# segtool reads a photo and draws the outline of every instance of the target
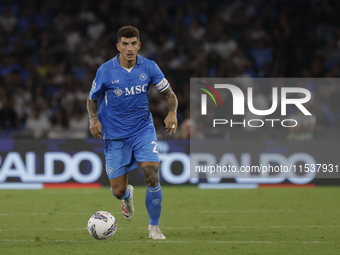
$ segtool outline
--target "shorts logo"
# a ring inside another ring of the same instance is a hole
[[[114,168],[110,167],[107,174],[110,175],[112,175],[114,172]]]
[[[147,75],[145,73],[141,73],[143,74],[140,74],[139,78],[141,81],[145,81],[147,79]]]
[[[96,86],[96,82],[94,80],[92,84],[92,89],[95,90]]]
[[[156,205],[160,202],[160,199],[156,199],[152,200],[152,203]]]
[[[123,92],[120,88],[116,88],[114,91],[114,92],[119,98],[123,93]]]

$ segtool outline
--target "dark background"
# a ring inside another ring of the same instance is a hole
[[[186,125],[189,118],[190,77],[339,77],[340,49],[340,25],[337,16],[340,9],[340,2],[335,0],[239,0],[211,1],[171,0],[87,1],[38,1],[2,0],[0,7],[0,137],[69,138],[85,138],[89,136],[85,104],[86,98],[97,69],[101,64],[116,55],[116,31],[123,25],[134,25],[140,30],[142,46],[140,54],[157,62],[174,89],[179,101],[178,117],[180,126],[176,139],[187,139]],[[340,85],[318,87],[307,85],[315,99],[311,110],[316,117],[315,135],[337,131],[340,123]],[[153,113],[158,139],[169,139],[165,133],[163,120],[168,110],[162,96],[154,89],[150,94],[150,108]],[[41,133],[34,134],[35,129],[45,126],[32,127],[27,123],[39,119],[47,126]],[[270,99],[270,89],[261,86],[258,91]],[[229,139],[237,139],[237,135]]]

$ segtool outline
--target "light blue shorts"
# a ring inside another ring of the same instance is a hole
[[[128,138],[122,139],[105,139],[105,147],[104,149],[106,165],[106,171],[109,178],[110,179],[116,178],[123,175],[136,168],[137,168],[136,162],[159,162],[159,155],[157,145],[157,140],[156,133],[154,127],[150,125],[138,134]]]

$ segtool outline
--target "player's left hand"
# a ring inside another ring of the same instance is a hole
[[[89,128],[92,135],[94,137],[98,139],[101,139],[102,129],[102,125],[98,119],[97,117],[94,117],[90,119],[90,126]]]
[[[178,122],[177,121],[177,114],[175,112],[171,111],[170,111],[164,121],[165,124],[166,132],[171,132],[168,134],[172,135],[172,133],[176,133],[177,129]]]

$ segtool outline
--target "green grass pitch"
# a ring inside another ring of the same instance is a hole
[[[93,190],[0,190],[0,255],[16,254],[73,254],[190,254],[336,254],[340,254],[340,187],[320,187],[312,189],[278,189],[224,190],[201,190],[193,186],[163,186],[163,205],[160,225],[167,240],[149,240],[147,231],[148,217],[144,203],[145,187],[135,187],[134,202],[136,213],[134,219],[130,222],[124,220],[120,210],[120,202],[112,197],[109,188]],[[116,218],[118,228],[115,235],[108,240],[100,241],[93,238],[86,229],[87,221],[93,212],[100,210],[110,211]]]

